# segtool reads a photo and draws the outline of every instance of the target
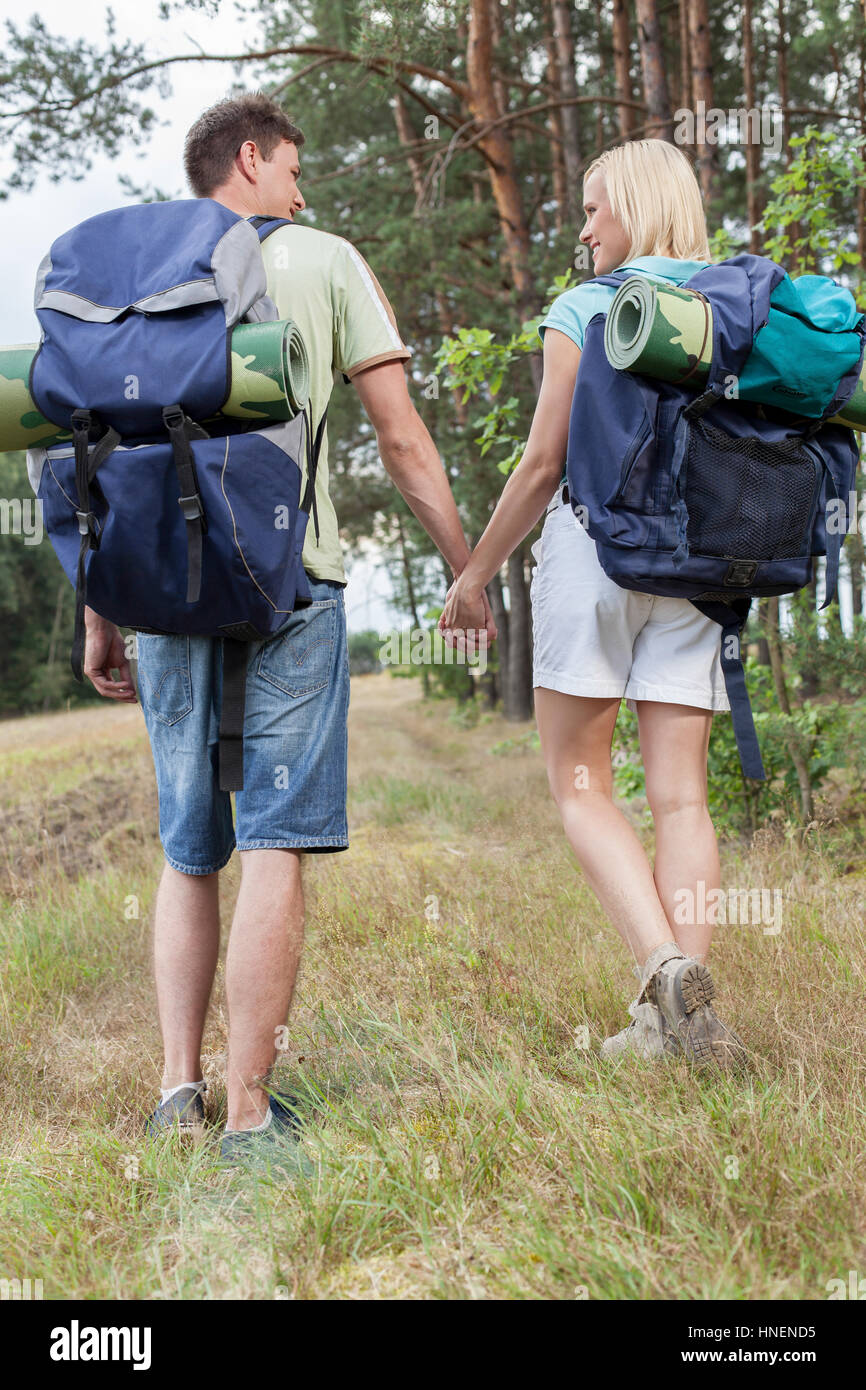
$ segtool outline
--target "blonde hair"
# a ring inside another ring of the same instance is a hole
[[[621,144],[604,152],[589,165],[584,175],[584,181],[594,172],[603,173],[610,209],[630,240],[629,251],[622,264],[641,256],[658,255],[687,260],[711,261],[706,220],[701,190],[690,161],[679,147],[660,139],[642,139]]]

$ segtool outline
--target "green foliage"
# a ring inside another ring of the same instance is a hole
[[[853,233],[844,226],[855,190],[866,186],[866,163],[862,152],[866,136],[842,137],[835,131],[822,131],[810,124],[802,134],[792,136],[789,142],[794,154],[789,167],[781,169],[770,185],[775,197],[767,202],[759,229],[777,228],[764,239],[764,254],[781,262],[791,260],[805,269],[829,264],[829,274],[838,275],[860,264]]]
[[[720,833],[733,836],[746,835],[758,824],[773,818],[794,822],[800,819],[800,792],[788,745],[792,728],[806,757],[813,786],[820,788],[832,772],[842,769],[846,782],[861,791],[866,789],[866,697],[850,703],[804,700],[787,718],[778,707],[769,669],[750,657],[743,663],[767,779],[764,783],[746,781],[742,774],[730,714],[720,713],[714,716],[708,756],[708,796],[711,815]],[[616,793],[626,799],[647,795],[635,714],[623,703],[617,722],[612,758]]]
[[[490,749],[491,754],[499,757],[529,752],[536,753],[540,750],[540,736],[537,729],[535,728],[506,739],[497,741]]]
[[[736,239],[729,229],[725,227],[719,227],[709,236],[710,260],[715,263],[734,256],[738,250]]]
[[[72,675],[69,664],[74,614],[73,592],[44,533],[39,543],[28,543],[27,537],[12,530],[13,513],[4,508],[4,516],[10,516],[6,533],[0,535],[0,715],[25,713],[55,706],[69,699],[76,703],[98,698],[90,685],[79,686]],[[0,498],[7,504],[29,505],[35,501],[27,476],[23,453],[0,453]],[[54,634],[54,663],[47,665]]]
[[[455,647],[448,647],[438,629],[438,620],[442,612],[441,608],[426,609],[423,615],[424,624],[421,628],[405,629],[399,635],[399,654],[407,653],[410,659],[407,663],[390,665],[392,674],[399,677],[420,679],[424,681],[427,694],[433,698],[454,699],[460,705],[475,698],[477,676],[471,674],[481,665],[483,669],[495,669],[493,650],[486,651],[483,664],[477,655],[469,657]]]
[[[490,330],[476,327],[459,329],[455,337],[444,337],[435,358],[436,371],[448,371],[448,386],[462,391],[462,401],[478,397],[491,404],[489,409],[473,423],[480,432],[473,438],[484,458],[492,448],[499,454],[497,470],[508,475],[516,465],[523,453],[535,395],[527,393],[526,355],[540,350],[538,328],[548,312],[553,299],[577,283],[571,270],[555,278],[547,293],[549,302],[543,312],[522,324],[519,330],[499,341]],[[523,387],[522,395],[512,394],[498,400],[503,383],[507,379]],[[517,366],[522,376],[514,373]]]
[[[373,629],[348,633],[348,651],[350,675],[354,676],[374,673],[381,670],[381,662],[379,654],[382,643],[381,635]]]
[[[143,142],[157,124],[157,112],[141,100],[139,94],[155,87],[162,97],[168,94],[165,75],[159,69],[138,72],[148,59],[145,45],[118,38],[113,11],[106,10],[106,30],[103,44],[86,38],[71,40],[51,32],[39,15],[32,15],[24,26],[6,19],[6,40],[0,60],[1,118],[6,135],[6,151],[11,157],[12,171],[0,196],[30,190],[43,170],[53,182],[64,178],[82,179],[98,153],[116,156],[129,145]],[[119,81],[118,73],[130,74]]]
[[[528,359],[539,350],[537,319],[522,312],[503,258],[502,231],[489,190],[488,167],[467,121],[465,0],[427,7],[410,0],[251,0],[245,11],[257,26],[249,57],[231,70],[239,87],[267,87],[281,94],[306,134],[303,187],[309,204],[301,220],[350,236],[380,277],[413,355],[409,370],[413,396],[443,458],[469,539],[476,541],[526,440],[536,396]],[[72,40],[53,33],[37,18],[8,24],[0,65],[0,112],[14,166],[9,188],[21,194],[42,170],[53,177],[78,176],[97,152],[114,157],[146,139],[157,117],[146,103],[183,77],[186,67],[160,67],[157,53],[124,38],[111,17],[105,33]],[[783,153],[763,147],[758,192],[771,191],[764,216],[767,255],[806,259],[852,276],[858,188],[864,184],[863,140],[817,128],[800,109],[826,107],[826,52],[856,53],[862,26],[856,5],[800,0],[786,11],[792,35],[788,53],[790,169]],[[360,410],[355,391],[338,382],[329,415],[331,489],[348,543],[372,538],[384,548],[403,612],[423,612],[441,599],[445,576],[431,543],[382,473],[374,432]],[[65,672],[72,604],[65,610],[56,666],[44,673],[61,572],[46,545],[30,551],[17,539],[4,537],[0,567],[6,628],[0,668],[0,696],[6,709],[88,695]],[[579,227],[554,210],[551,136],[542,113],[507,124],[531,243],[530,266],[538,306],[574,283],[573,258]],[[501,9],[495,71],[510,113],[548,95],[545,7],[508,6]],[[709,209],[713,258],[734,254],[743,241],[744,173],[741,150],[719,146],[716,193]],[[571,12],[582,95],[613,95],[611,12],[585,5]],[[709,12],[716,103],[725,109],[742,104],[741,34],[735,6],[727,2]],[[828,627],[822,649],[821,691],[853,695],[862,667],[854,649],[838,647]],[[617,137],[615,107],[581,107],[578,136],[581,166]],[[777,36],[772,25],[754,24],[756,101],[774,102]],[[857,62],[835,64],[833,105],[843,114],[857,111]],[[162,0],[159,13],[180,34],[185,12],[215,14],[219,0]],[[798,696],[797,668],[809,663],[795,631],[788,649]],[[431,690],[466,675],[453,668],[425,672]],[[162,197],[146,181],[126,183],[134,197]],[[402,139],[395,118],[398,90],[405,106]],[[674,32],[669,41],[672,71],[681,58]],[[638,49],[632,45],[633,79],[640,82]]]
[[[866,617],[859,615],[854,619],[851,636],[844,635],[837,619],[833,622],[828,615],[834,613],[834,606],[819,615],[810,604],[810,592],[804,590],[793,597],[790,607],[790,620],[786,633],[786,648],[790,665],[798,681],[802,681],[803,673],[807,672],[816,681],[818,693],[835,698],[839,696],[857,696],[866,689]]]

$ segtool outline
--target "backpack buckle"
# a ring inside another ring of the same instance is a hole
[[[697,397],[683,409],[682,414],[687,420],[698,419],[721,398],[722,388],[714,384]]]
[[[91,511],[76,510],[75,515],[77,519],[79,533],[82,537],[90,536],[90,549],[99,549],[99,536],[97,520],[95,514]]]
[[[182,496],[178,498],[178,503],[186,521],[195,521],[204,517],[204,512],[201,499],[198,493],[188,496]]]
[[[758,567],[757,562],[738,560],[730,564],[723,582],[727,585],[745,586],[751,584],[755,576]]]

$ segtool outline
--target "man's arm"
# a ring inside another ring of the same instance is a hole
[[[83,673],[92,683],[100,695],[119,701],[137,703],[137,695],[129,662],[126,655],[124,639],[117,626],[98,615],[90,607],[85,607],[86,640]],[[117,670],[117,678],[111,673]]]
[[[447,477],[434,443],[409,396],[404,367],[402,361],[388,361],[360,371],[352,379],[368,417],[376,432],[379,454],[383,465],[413,513],[437,546],[456,577],[463,571],[470,554]],[[496,635],[487,609],[484,619],[478,614],[477,628],[487,625],[489,637]]]

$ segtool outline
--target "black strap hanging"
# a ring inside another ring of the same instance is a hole
[[[98,469],[120,441],[120,435],[110,427],[106,429],[90,454],[89,439],[92,426],[96,423],[89,410],[81,408],[74,411],[71,417],[73,439],[78,507],[75,513],[81,538],[77,567],[74,627],[70,663],[76,681],[83,682],[83,663],[86,643],[85,614],[87,591],[87,557],[89,550],[98,550],[100,542],[99,524],[90,504],[90,484]]]
[[[312,514],[317,546],[320,538],[315,485],[319,458],[327,416],[327,405],[313,436],[311,409],[309,403],[305,415],[305,431],[307,466],[307,480],[303,496],[300,503],[300,510]]]
[[[219,790],[234,791],[243,790],[243,742],[246,676],[249,646],[246,641],[228,637],[222,637],[222,692],[220,721],[218,733]]]
[[[207,532],[207,523],[198,486],[190,440],[194,438],[208,438],[207,432],[187,417],[179,405],[166,406],[162,411],[163,421],[170,437],[180,490],[178,502],[186,524],[187,540],[187,585],[186,600],[188,604],[198,602],[201,590],[203,537]]]

